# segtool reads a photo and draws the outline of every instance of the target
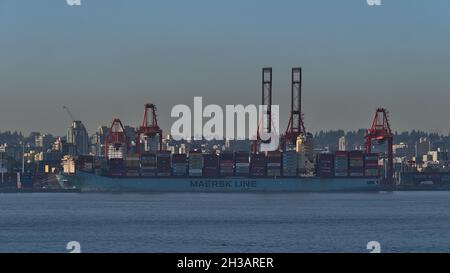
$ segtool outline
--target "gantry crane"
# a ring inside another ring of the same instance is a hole
[[[267,67],[262,69],[262,100],[261,105],[265,107],[262,113],[260,119],[262,120],[258,123],[257,130],[257,135],[256,139],[252,143],[252,152],[257,154],[259,142],[261,141],[260,136],[260,130],[267,134],[271,133],[272,129],[272,68]],[[261,119],[264,118],[265,120]]]
[[[106,137],[105,142],[105,156],[107,159],[116,158],[121,158],[125,157],[128,151],[130,142],[127,136],[123,124],[119,118],[114,119]]]
[[[372,122],[371,126],[367,131],[365,138],[365,145],[366,153],[371,153],[372,147],[374,144],[383,143],[387,142],[387,173],[385,179],[383,180],[383,184],[388,185],[393,185],[393,135],[390,126],[388,116],[388,112],[383,108],[378,108],[376,111],[375,116]],[[378,142],[379,143],[374,143],[374,141]]]
[[[296,143],[297,137],[302,135],[305,136],[306,132],[303,121],[302,106],[302,67],[296,67],[292,68],[291,81],[291,107],[289,123],[284,136],[284,146],[288,143]]]
[[[156,138],[158,144],[155,152],[162,150],[162,129],[158,125],[156,111],[157,110],[155,105],[151,103],[147,103],[145,106],[144,114],[142,122],[140,126],[136,132],[136,140],[135,138],[136,146],[136,153],[140,154],[146,151],[148,151],[148,147],[144,147],[144,149],[142,149],[141,145],[149,140]]]

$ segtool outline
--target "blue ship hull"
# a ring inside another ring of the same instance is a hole
[[[310,177],[299,177],[289,178],[285,177],[275,178],[245,178],[233,177],[225,178],[183,177],[158,177],[146,178],[138,177],[134,178],[130,177],[112,177],[102,176],[90,173],[79,172],[74,176],[57,175],[57,179],[62,186],[66,188],[71,188],[75,187],[84,192],[307,192],[360,191],[380,191],[380,181],[378,178],[359,177],[328,178]]]

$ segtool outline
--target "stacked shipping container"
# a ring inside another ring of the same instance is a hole
[[[201,152],[201,151],[194,150],[189,152],[189,156],[188,160],[189,164],[189,176],[197,177],[201,177],[203,173],[203,156]]]
[[[349,163],[349,159],[348,152],[346,151],[337,151],[335,152],[334,163],[334,173],[336,177],[344,177],[348,176],[349,172],[348,167]]]
[[[229,152],[224,152],[219,155],[219,162],[220,176],[226,177],[227,176],[233,176],[234,174],[234,167],[233,169],[234,162],[234,158],[233,153]]]
[[[124,176],[125,174],[125,164],[123,158],[112,158],[108,160],[108,174],[111,176]]]
[[[169,151],[161,151],[157,152],[156,162],[157,164],[157,176],[165,177],[170,176],[171,176],[172,172],[171,171],[171,152]]]
[[[129,177],[135,177],[140,175],[140,156],[137,154],[131,154],[127,156],[124,161],[125,163],[125,175]]]
[[[219,167],[219,159],[217,155],[218,154],[212,153],[214,154],[204,154],[203,157],[203,176],[208,177],[214,177],[218,176],[219,172],[218,173]]]
[[[193,150],[188,154],[173,154],[169,151],[163,151],[156,153],[145,153],[141,155],[128,155],[125,159],[119,158],[112,158],[106,161],[98,160],[99,165],[112,176],[139,176],[150,177],[155,176],[166,177],[171,176],[214,177],[247,176],[260,177],[277,177],[281,176],[294,177],[298,175],[298,153],[294,151],[287,151],[282,153],[277,151],[268,152],[266,157],[264,153],[256,154],[250,154],[246,152],[224,152],[219,154],[203,154],[198,150]],[[377,154],[365,154],[361,151],[338,151],[334,154],[325,153],[316,155],[316,174],[320,177],[361,177],[365,176],[372,177],[378,177],[380,173]],[[93,171],[94,161],[93,157],[79,157],[79,165],[82,170]]]
[[[250,156],[248,152],[236,152],[235,157],[235,175],[238,176],[249,176],[250,172]]]
[[[143,153],[141,156],[141,176],[148,177],[156,176],[157,168],[156,154],[154,153]]]
[[[266,176],[267,167],[267,163],[266,158],[264,154],[252,154],[251,157],[251,166],[250,175],[252,176],[259,177]]]
[[[276,177],[281,176],[281,167],[282,157],[281,152],[277,151],[269,151],[267,154],[267,176],[272,177]]]
[[[380,170],[378,164],[378,158],[379,160],[378,154],[377,154],[371,153],[373,154],[366,154],[364,158],[364,165],[365,163],[364,171],[364,175],[368,177],[376,177],[380,176]]]
[[[283,176],[288,177],[292,177],[297,176],[297,152],[293,150],[289,151],[287,151],[283,152],[282,158],[282,162]]]
[[[322,177],[333,177],[335,174],[335,162],[334,155],[330,153],[320,153],[322,154],[317,154],[316,163],[316,172],[317,176]]]
[[[349,175],[353,177],[360,177],[364,176],[364,155],[363,151],[350,151],[349,154]]]
[[[107,150],[107,155],[108,159],[116,159],[118,158],[123,159],[126,155],[127,151],[127,147],[120,145],[108,145]]]
[[[174,176],[186,176],[187,172],[187,159],[186,154],[173,154],[172,157],[172,172]]]

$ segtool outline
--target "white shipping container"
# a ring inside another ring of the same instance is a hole
[[[108,159],[115,158],[125,158],[126,152],[126,147],[122,146],[121,146],[117,148],[113,145],[109,145],[107,149],[107,151]]]

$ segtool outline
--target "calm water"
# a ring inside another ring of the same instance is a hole
[[[122,194],[0,194],[0,252],[67,252],[66,245],[69,241],[80,241],[82,252],[367,252],[366,247],[367,242],[375,240],[380,242],[382,252],[450,252],[450,192],[399,192],[391,193],[315,194]]]

